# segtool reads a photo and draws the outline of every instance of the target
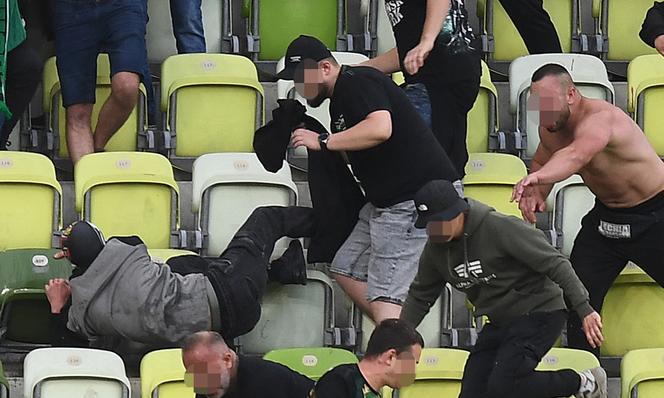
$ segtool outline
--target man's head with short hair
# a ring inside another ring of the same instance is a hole
[[[577,103],[581,97],[574,84],[571,76],[567,69],[561,65],[553,63],[549,63],[542,66],[535,71],[532,76],[531,81],[530,97],[528,101],[528,111],[539,111],[539,126],[545,128],[550,132],[557,132],[565,128],[571,114],[571,106]]]
[[[423,338],[408,321],[397,319],[386,319],[376,326],[369,340],[362,364],[370,363],[373,368],[383,374],[381,384],[396,388],[400,388],[412,384],[415,377],[415,367],[419,360],[424,343]]]
[[[186,370],[185,379],[187,385],[193,387],[196,393],[205,395],[211,398],[221,398],[234,386],[237,370],[237,354],[229,348],[221,335],[212,331],[203,331],[190,335],[182,343],[182,359]]]

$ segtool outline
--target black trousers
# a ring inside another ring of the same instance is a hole
[[[24,41],[8,53],[7,61],[6,98],[6,102],[10,110],[13,114],[11,118],[5,121],[0,130],[0,150],[6,150],[7,142],[9,135],[27,108],[42,78],[42,73],[43,63],[36,52]]]
[[[664,231],[664,191],[653,198],[635,207],[626,209],[609,209],[597,200],[595,206],[583,219],[581,229],[575,240],[570,259],[576,273],[589,292],[591,306],[599,312],[602,307],[604,299],[609,289],[628,261],[634,262],[656,281],[660,286],[664,286]],[[570,347],[588,350],[599,356],[599,350],[591,348],[584,335],[581,320],[575,315],[571,315],[568,327],[568,343]],[[605,231],[603,235],[599,232],[599,228]],[[631,237],[627,238],[627,230]]]
[[[548,13],[543,7],[543,0],[499,0],[520,34],[530,54],[553,53],[561,53],[562,49],[560,43],[557,33]]]
[[[538,398],[567,397],[577,392],[580,385],[580,377],[576,372],[570,369],[555,371],[534,371],[537,365],[559,337],[564,326],[567,315],[565,309],[551,312],[538,312],[522,316],[500,325],[490,323],[484,326],[471,352],[465,367],[461,391],[459,398],[500,398],[505,397]]]
[[[226,339],[231,339],[251,331],[259,320],[261,313],[261,303],[268,281],[267,271],[271,255],[276,241],[285,236],[292,238],[308,237],[312,235],[315,222],[312,208],[270,206],[257,208],[238,231],[227,248],[218,259],[209,263],[207,275],[216,293],[221,313],[221,334]]]

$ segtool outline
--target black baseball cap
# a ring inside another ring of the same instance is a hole
[[[320,40],[311,36],[301,35],[291,42],[287,49],[285,57],[285,68],[277,74],[277,78],[285,80],[294,80],[295,71],[301,62],[307,59],[317,62],[327,58],[333,57],[329,49]]]
[[[463,199],[459,197],[459,195],[451,182],[446,180],[433,180],[424,185],[416,194],[414,200],[418,215],[415,225],[416,228],[425,228],[429,221],[449,221],[453,219],[462,212],[466,211],[469,207],[468,203]]]

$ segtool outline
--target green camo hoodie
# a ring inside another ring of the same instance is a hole
[[[420,260],[418,273],[410,288],[401,317],[418,325],[439,296],[446,282],[465,293],[475,307],[476,315],[487,315],[492,323],[501,324],[519,316],[535,312],[559,310],[566,308],[563,297],[582,319],[594,310],[589,303],[588,293],[574,272],[568,259],[549,244],[543,233],[515,217],[504,215],[477,201],[467,199],[470,207],[466,217],[464,236],[447,243],[427,243]]]

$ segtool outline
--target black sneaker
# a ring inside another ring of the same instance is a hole
[[[306,271],[306,262],[304,257],[302,245],[299,240],[296,239],[291,241],[288,248],[281,257],[273,261],[270,268],[269,273],[270,280],[278,281],[283,284],[295,284],[306,285],[307,276]]]

